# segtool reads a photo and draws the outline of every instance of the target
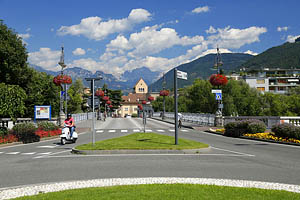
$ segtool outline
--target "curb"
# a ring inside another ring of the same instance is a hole
[[[291,143],[279,141],[270,140],[258,138],[247,137],[245,136],[241,136],[239,137],[235,137],[238,138],[248,140],[252,140],[265,142],[272,143],[280,144],[289,145],[296,146],[300,146],[300,144],[298,143]],[[214,134],[218,135],[222,135],[222,136],[226,137],[228,136],[224,136],[223,134],[207,130],[208,131],[203,131],[205,132]]]
[[[73,148],[72,149],[71,153],[75,154],[90,155],[101,154],[105,155],[110,154],[199,154],[207,152],[211,150],[211,148],[210,146],[206,148],[196,149],[192,149],[174,150],[133,150],[129,149],[119,150],[80,150]]]

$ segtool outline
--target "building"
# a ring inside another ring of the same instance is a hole
[[[148,96],[151,96],[151,95],[148,91],[148,86],[142,78],[134,85],[133,90],[133,92],[128,94],[128,96],[122,96],[122,105],[119,110],[119,116],[124,117],[128,115],[132,116],[133,115],[138,115],[139,111],[138,106],[138,104],[142,104],[143,101],[148,101]],[[146,103],[148,104],[144,105],[143,105],[146,110],[147,108],[147,112],[151,112],[152,108],[149,102]],[[154,96],[152,97],[156,98],[156,96]]]
[[[243,78],[250,86],[255,88],[263,92],[271,92],[275,93],[284,94],[288,92],[291,88],[295,87],[300,86],[300,69],[272,69],[266,68],[259,72],[253,76],[244,76]]]

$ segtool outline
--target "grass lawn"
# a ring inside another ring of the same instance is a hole
[[[67,200],[71,199],[74,200],[109,200],[113,199],[122,200],[155,200],[159,199],[168,200],[186,199],[191,200],[232,200],[261,200],[259,199],[268,200],[300,200],[300,194],[284,191],[268,190],[249,188],[244,188],[220,186],[199,185],[189,184],[151,184],[149,185],[141,185],[119,186],[106,187],[68,190],[61,192],[55,192],[26,197],[16,198],[19,200],[54,200],[52,199]]]
[[[174,137],[152,133],[134,133],[134,134],[106,140],[96,142],[93,147],[92,143],[81,145],[76,147],[76,149],[81,150],[111,150],[132,149],[136,150],[151,149],[165,149],[174,150],[191,149],[207,148],[209,145],[202,143],[190,140],[182,139],[178,138],[178,145],[175,145],[175,141]]]

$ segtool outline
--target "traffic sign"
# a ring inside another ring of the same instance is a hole
[[[222,93],[216,93],[216,100],[222,100]]]
[[[213,90],[210,92],[215,93],[222,93],[222,90],[211,89]]]
[[[187,72],[185,72],[177,70],[177,78],[187,80]]]

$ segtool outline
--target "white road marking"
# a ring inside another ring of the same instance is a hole
[[[37,146],[37,148],[54,148],[58,146],[59,145],[53,146],[54,145],[50,146]]]
[[[30,152],[26,153],[21,153],[21,155],[32,155],[37,153],[35,152]]]
[[[99,131],[95,131],[98,133],[103,133],[103,130],[97,130]]]
[[[9,152],[5,154],[9,155],[15,155],[21,153],[19,152]]]
[[[134,129],[133,132],[140,132],[140,130],[138,129]]]
[[[50,155],[45,155],[34,157],[33,158],[33,159],[44,158],[49,158],[53,156],[53,155],[62,154],[60,153],[70,152],[70,150],[64,150],[66,151],[57,152]]]
[[[187,130],[180,130],[183,132],[190,132]]]
[[[111,132],[116,132],[116,130],[109,130],[108,132],[113,133]]]
[[[121,130],[122,133],[127,132],[129,131],[127,130]]]
[[[213,147],[211,145],[211,148],[223,151],[225,151],[237,154],[241,155],[250,156],[255,156],[255,155],[243,153],[242,152],[238,152],[225,149]]]
[[[159,132],[166,132],[163,130],[156,130]]]
[[[145,132],[152,132],[152,130],[150,129],[146,129]]]
[[[53,152],[45,152],[43,153],[37,153],[40,155],[49,155]]]
[[[170,132],[175,132],[175,130],[173,129],[169,129]]]
[[[122,157],[141,156],[215,156],[240,157],[251,157],[255,155],[245,154],[201,154],[203,153],[195,154],[186,154],[182,153],[184,154],[100,154],[82,155],[71,155],[53,156],[54,155],[48,156],[43,156],[35,157],[35,159],[44,158],[79,158],[96,157]]]
[[[5,152],[0,152],[0,154],[3,154]]]

